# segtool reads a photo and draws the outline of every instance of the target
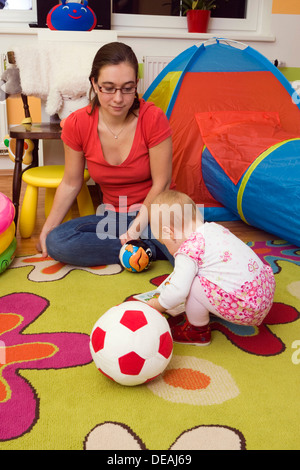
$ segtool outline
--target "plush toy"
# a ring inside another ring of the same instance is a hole
[[[0,101],[5,101],[8,96],[8,95],[4,90],[5,90],[5,86],[4,89],[2,89],[3,85],[5,85],[5,81],[1,80],[0,81]]]
[[[34,96],[41,99],[45,107],[45,112],[50,116],[58,114],[62,120],[69,113],[65,109],[72,107],[72,111],[88,104],[87,96],[90,88],[89,75],[92,62],[99,47],[99,43],[78,43],[75,48],[72,42],[63,44],[59,41],[36,41],[40,44],[25,45],[27,47],[15,47],[14,52],[17,65],[20,71],[22,90],[23,94],[27,96]],[[28,63],[28,57],[32,59]]]
[[[0,88],[1,86],[0,95],[0,100],[3,101],[3,97],[2,93],[4,93],[5,99],[9,96],[18,96],[22,91],[20,77],[20,72],[17,66],[13,64],[9,64],[7,68],[3,73],[1,77]],[[32,152],[34,145],[32,141],[28,139],[24,139],[23,156],[22,158],[25,165],[29,165],[32,161]],[[15,161],[16,145],[16,139],[11,138],[7,134],[4,138],[4,143],[8,150],[9,155],[10,159],[14,162]],[[25,118],[22,122],[23,125],[31,124],[31,118]]]
[[[87,96],[87,94],[80,94],[77,96],[65,95],[61,95],[61,101],[60,106],[57,113],[61,120],[60,124],[62,128],[63,127],[65,119],[73,112],[88,105],[89,104],[89,100]]]
[[[11,96],[20,94],[22,90],[21,88],[20,77],[19,69],[14,65],[10,64],[6,70],[3,73],[1,77],[0,87],[1,89],[1,101],[3,101],[7,96]]]
[[[62,3],[57,5],[50,10],[47,16],[46,22],[49,29],[54,30],[81,31],[89,31],[95,28],[97,21],[96,15],[90,7],[88,7],[88,1],[84,0],[83,4],[81,3],[67,2],[66,0],[62,0]]]

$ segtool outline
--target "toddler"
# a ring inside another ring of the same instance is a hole
[[[150,222],[153,234],[174,256],[174,270],[158,298],[151,299],[148,303],[159,311],[164,312],[173,308],[185,301],[185,314],[168,318],[174,342],[198,345],[210,345],[211,337],[209,322],[209,312],[230,322],[242,325],[260,325],[272,306],[275,287],[275,279],[271,268],[260,260],[253,250],[224,227],[215,223],[203,223],[201,214],[194,202],[186,195],[177,191],[167,190],[156,197],[151,206]]]

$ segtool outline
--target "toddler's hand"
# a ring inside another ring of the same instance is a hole
[[[129,229],[127,232],[121,235],[120,235],[119,239],[120,239],[122,245],[123,245],[129,241],[132,240],[137,240],[139,237],[139,233],[138,233],[134,231]]]
[[[157,298],[153,298],[151,299],[146,303],[157,310],[161,313],[165,312],[165,310],[160,304]]]

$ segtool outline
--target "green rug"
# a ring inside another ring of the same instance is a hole
[[[114,305],[129,299],[135,294],[151,290],[171,272],[170,263],[163,261],[153,263],[148,271],[137,274],[122,271],[118,265],[98,268],[83,269],[62,265],[50,259],[41,261],[39,256],[16,258],[10,267],[0,276],[0,450],[39,449],[187,450],[214,449],[299,449],[300,391],[300,250],[282,241],[251,243],[252,248],[272,266],[276,280],[275,304],[260,328],[235,326],[212,318],[212,344],[202,348],[175,344],[172,359],[165,373],[153,381],[136,387],[126,387],[113,382],[99,372],[92,361],[89,349],[89,336],[97,319]]]

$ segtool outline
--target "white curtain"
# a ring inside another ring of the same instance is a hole
[[[32,0],[7,0],[4,8],[6,9],[10,9],[15,10],[13,9],[20,10],[28,10],[32,9]]]

